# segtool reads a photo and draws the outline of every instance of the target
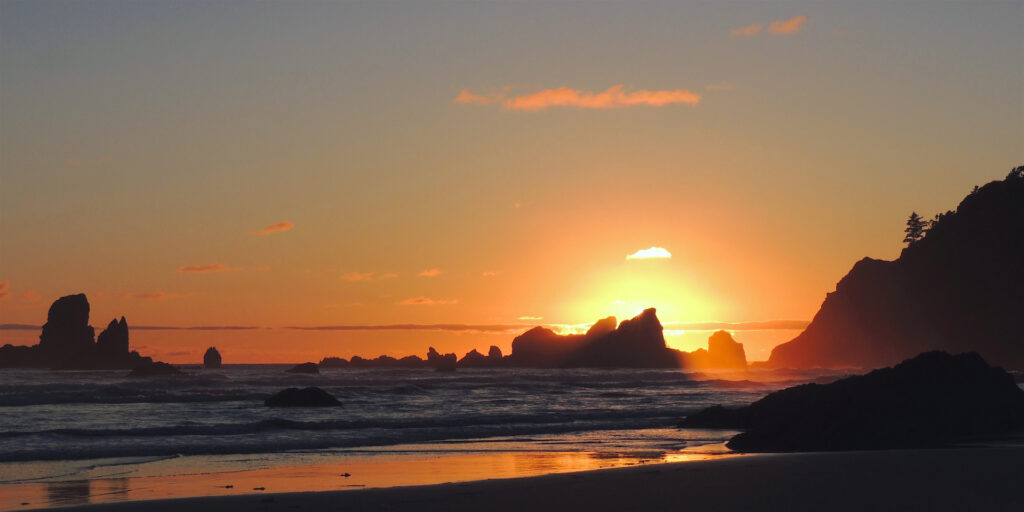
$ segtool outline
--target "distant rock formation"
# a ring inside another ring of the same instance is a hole
[[[130,350],[128,325],[124,317],[113,320],[94,342],[94,329],[89,324],[90,305],[84,293],[60,297],[49,308],[47,322],[43,325],[39,344],[32,346],[18,346],[6,345],[0,349],[0,367],[52,368],[62,370],[103,370],[132,369],[141,364],[153,362],[150,358],[141,356],[136,352]]]
[[[700,349],[682,355],[682,367],[689,369],[724,369],[741,370],[746,368],[747,364],[743,345],[735,341],[727,331],[719,330],[712,334],[709,339],[708,350]]]
[[[134,368],[129,372],[128,377],[138,378],[139,377],[156,377],[180,375],[183,373],[172,365],[162,362],[156,362],[148,361],[140,364]]]
[[[216,347],[209,347],[204,354],[203,363],[204,368],[209,369],[219,369],[222,364],[222,357]]]
[[[744,408],[728,409],[716,406],[687,417],[680,426],[698,428],[737,428],[746,430],[726,443],[733,450],[753,452],[838,450],[903,448],[937,446],[953,442],[1006,435],[1024,427],[1024,393],[1005,370],[990,366],[975,352],[956,355],[935,351],[922,354],[892,367],[822,385],[806,384],[775,392]]]
[[[491,346],[487,356],[485,356],[474,349],[465,355],[457,362],[457,367],[476,368],[492,368],[505,366],[505,361],[500,349],[496,346]]]
[[[436,351],[434,347],[429,347],[427,356],[426,365],[433,368],[437,371],[446,372],[452,372],[456,371],[457,357],[454,353],[450,353],[442,355]]]
[[[49,309],[47,317],[47,322],[43,325],[38,346],[40,352],[47,356],[60,357],[79,353],[94,346],[94,329],[89,324],[90,306],[85,294],[76,294],[62,297],[56,300]]]
[[[335,357],[324,357],[319,363],[319,368],[344,368],[350,366],[349,361],[343,358]]]
[[[298,364],[285,371],[288,373],[311,374],[319,374],[319,368],[317,364],[312,362],[308,362],[304,363]]]
[[[272,407],[309,407],[340,406],[342,403],[325,391],[317,387],[308,387],[303,389],[295,388],[288,388],[279,392],[265,400],[265,406]]]
[[[1017,167],[1006,179],[982,186],[963,199],[955,211],[940,215],[923,238],[910,244],[894,262],[865,258],[857,263],[828,296],[808,327],[790,342],[777,346],[772,352],[767,365],[778,368],[839,367],[883,367],[925,351],[938,349],[953,352],[977,351],[987,360],[1007,368],[1024,369],[1024,283],[1024,179],[1024,167]]]

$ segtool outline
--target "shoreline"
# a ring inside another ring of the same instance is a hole
[[[761,454],[686,462],[673,462],[570,473],[430,485],[355,490],[261,494],[138,501],[64,507],[59,510],[88,512],[109,511],[119,512],[188,510],[195,512],[230,510],[272,511],[277,510],[403,510],[428,511],[556,509],[617,510],[658,510],[676,508],[695,510],[860,510],[870,508],[886,510],[1008,510],[1024,508],[1024,493],[1019,491],[1024,470],[1024,446],[1008,445],[903,450]]]

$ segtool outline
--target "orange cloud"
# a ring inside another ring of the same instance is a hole
[[[264,236],[276,233],[285,232],[294,228],[294,224],[289,221],[284,221],[275,223],[257,231],[250,233],[255,236]]]
[[[484,104],[484,105],[500,101],[501,97],[489,97],[472,93],[464,89],[454,98],[453,102],[459,104]]]
[[[395,303],[399,305],[450,305],[458,303],[458,299],[434,299],[422,296],[418,297],[406,299]]]
[[[673,104],[697,105],[700,100],[700,95],[684,89],[651,91],[647,90],[627,91],[624,85],[615,85],[602,92],[597,93],[564,87],[544,90],[532,93],[510,97],[503,94],[487,97],[473,94],[464,90],[454,99],[456,103],[485,105],[501,103],[507,110],[536,111],[552,107],[569,107],[589,109],[606,109],[639,106],[658,107]],[[517,208],[523,204],[515,203]]]
[[[232,267],[219,263],[214,263],[207,265],[196,265],[179,267],[177,270],[184,273],[210,273],[229,272],[239,270],[237,267]]]
[[[341,278],[346,281],[354,282],[367,281],[372,280],[374,276],[374,272],[366,272],[362,273],[358,272],[353,272],[349,273],[343,274]]]
[[[430,269],[426,269],[416,275],[419,277],[435,277],[441,274],[443,270],[436,268],[432,268]]]
[[[684,89],[655,91],[643,90],[627,92],[623,85],[615,85],[602,92],[596,93],[577,90],[565,87],[545,90],[508,99],[503,103],[507,109],[514,110],[535,111],[558,106],[593,109],[605,109],[638,106],[658,107],[671,104],[684,104],[695,105],[699,103],[700,95]]]
[[[748,37],[753,36],[759,33],[762,29],[763,25],[759,23],[755,23],[748,26],[731,30],[730,35],[738,37]]]
[[[799,32],[808,19],[806,16],[801,15],[787,20],[783,20],[773,21],[770,25],[768,31],[774,34],[781,34],[785,35],[792,34]]]
[[[160,300],[173,297],[175,295],[161,292],[145,292],[141,293],[126,293],[121,296],[125,298],[143,300]]]
[[[6,297],[10,294],[9,286],[9,282],[7,281],[3,281],[1,282],[0,283],[0,299],[2,299]]]
[[[399,274],[395,273],[386,273],[381,275],[380,275],[379,279],[394,279],[399,277]]]

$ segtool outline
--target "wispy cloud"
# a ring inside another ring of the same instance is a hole
[[[800,15],[790,19],[773,21],[768,28],[769,32],[773,34],[784,35],[794,34],[800,31],[808,19],[806,16]]]
[[[399,305],[450,305],[458,303],[458,299],[436,299],[420,296],[421,297],[410,298],[402,300],[396,303]]]
[[[220,263],[212,263],[214,264],[202,265],[194,265],[178,267],[177,271],[184,273],[209,273],[230,272],[240,270],[240,267],[233,267]]]
[[[519,320],[530,321],[538,321],[543,319],[543,317],[537,316],[523,316],[519,317]]]
[[[395,273],[384,273],[379,276],[379,279],[385,280],[390,279],[395,279],[399,277],[399,274]]]
[[[294,224],[289,221],[283,221],[269,225],[259,230],[251,232],[252,235],[257,236],[262,236],[289,231],[294,228]]]
[[[441,274],[442,270],[438,268],[431,268],[422,271],[416,275],[419,277],[435,277]]]
[[[799,15],[790,19],[784,20],[777,20],[770,23],[767,28],[767,32],[773,35],[789,35],[794,34],[800,31],[808,20],[807,16]],[[760,33],[764,29],[764,25],[760,23],[754,23],[747,26],[731,30],[730,35],[734,37],[752,37]]]
[[[730,31],[730,34],[735,37],[748,37],[753,36],[759,33],[762,29],[763,25],[759,23],[755,23],[748,26],[734,29]]]
[[[663,323],[663,327],[667,330],[698,331],[731,330],[740,331],[765,330],[801,330],[807,327],[810,322],[805,320],[771,320],[767,321],[729,322],[667,322]]]
[[[403,330],[452,331],[463,332],[467,331],[478,332],[486,332],[509,333],[516,332],[533,327],[527,324],[387,324],[385,325],[329,325],[307,326],[289,326],[285,329],[312,331],[360,331]]]
[[[355,282],[368,281],[374,279],[374,272],[353,272],[349,273],[346,273],[341,276],[341,279],[347,281],[351,282]]]
[[[10,288],[9,281],[2,281],[0,284],[0,299],[6,298],[10,293]]]
[[[498,104],[509,110],[528,111],[538,111],[553,107],[567,107],[585,109],[608,109],[638,106],[657,107],[675,104],[696,105],[700,102],[700,95],[686,89],[660,90],[642,90],[628,91],[624,85],[616,85],[600,92],[591,92],[565,87],[555,88],[514,96],[503,93],[488,96],[476,95],[464,90],[454,99],[456,103],[481,105]]]
[[[482,277],[491,277],[497,275],[497,272],[495,271],[485,271],[481,273]]]
[[[123,298],[154,301],[155,300],[161,300],[176,297],[179,295],[175,294],[160,292],[128,292],[121,295]]]
[[[661,247],[651,246],[653,247],[636,251],[636,252],[626,256],[626,260],[635,259],[645,259],[660,258],[664,259],[671,258],[671,253],[667,250]]]

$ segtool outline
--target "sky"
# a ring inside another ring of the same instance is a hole
[[[904,222],[912,210],[928,217],[954,207],[974,186],[1004,177],[1024,156],[1024,2],[187,2],[24,2],[0,1],[0,323],[32,326],[0,329],[0,343],[35,344],[49,304],[63,294],[87,293],[97,331],[113,317],[127,316],[133,349],[172,363],[199,362],[206,346],[217,345],[226,363],[315,361],[325,356],[424,355],[428,346],[459,354],[496,345],[508,354],[513,336],[535,324],[570,332],[607,315],[625,318],[656,306],[670,346],[688,351],[705,345],[711,329],[728,328],[747,348],[748,360],[765,360],[773,345],[792,339],[857,259],[899,257]]]

